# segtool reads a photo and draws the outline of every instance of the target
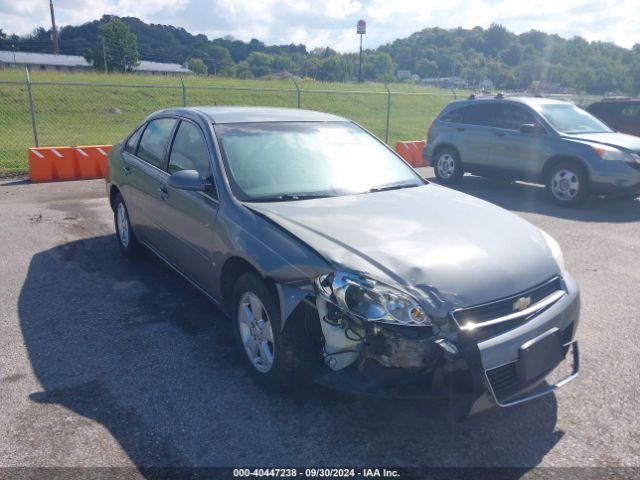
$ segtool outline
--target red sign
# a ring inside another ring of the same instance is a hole
[[[360,34],[366,34],[366,24],[365,20],[359,20],[357,23],[357,33]]]

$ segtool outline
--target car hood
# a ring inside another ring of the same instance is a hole
[[[537,228],[516,215],[487,202],[447,188],[430,184],[423,186],[383,192],[287,202],[244,204],[293,234],[329,261],[336,269],[365,273],[380,281],[401,287],[425,301],[436,299],[436,309],[474,305],[493,300],[525,290],[558,274],[559,269],[544,239]]]
[[[579,134],[563,135],[567,138],[593,143],[601,144],[623,149],[635,153],[640,153],[640,137],[616,132],[609,133],[601,133]]]

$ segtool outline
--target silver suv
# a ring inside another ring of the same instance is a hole
[[[616,132],[584,110],[568,102],[541,98],[504,98],[500,95],[495,98],[470,99],[451,102],[430,125],[423,157],[433,166],[438,180],[445,184],[455,183],[466,172],[482,176],[528,181],[545,184],[552,200],[561,205],[575,205],[586,199],[591,194],[640,196],[640,138]]]

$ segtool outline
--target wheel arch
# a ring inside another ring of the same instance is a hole
[[[238,279],[243,275],[247,273],[254,273],[264,281],[268,288],[274,295],[279,303],[279,297],[276,284],[272,279],[262,274],[256,266],[241,256],[232,256],[225,260],[221,270],[220,279],[220,284],[221,302],[227,314],[231,315],[232,310],[233,290]]]
[[[109,202],[112,210],[115,210],[115,205],[114,205],[117,195],[122,193],[121,192],[117,186],[112,184],[110,188],[109,195]]]
[[[460,151],[455,145],[449,142],[443,142],[435,147],[434,149],[433,158],[434,162],[436,160],[440,152],[445,149],[451,149],[455,151],[461,163],[463,160]]]
[[[565,162],[577,164],[584,171],[586,175],[589,186],[591,183],[591,177],[589,169],[587,166],[586,162],[579,157],[570,155],[556,155],[549,158],[545,163],[542,170],[540,179],[542,183],[546,184],[549,173],[553,167],[561,163]]]

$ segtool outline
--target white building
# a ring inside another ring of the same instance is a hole
[[[17,68],[24,69],[25,66],[32,70],[48,70],[73,72],[78,71],[85,71],[92,70],[93,66],[83,56],[65,55],[58,55],[42,53],[18,52],[4,50],[0,50],[0,69],[5,68]],[[187,75],[192,73],[189,69],[179,64],[173,63],[164,63],[148,61],[139,61],[139,65],[133,69],[134,73],[140,74],[159,75]]]
[[[194,73],[184,66],[176,63],[163,63],[141,60],[138,66],[133,69],[134,73],[138,74],[161,75],[186,75]]]
[[[0,68],[19,68],[24,69],[25,65],[31,70],[46,70],[69,71],[86,71],[92,69],[92,65],[86,61],[85,57],[68,55],[58,55],[39,53],[23,52],[0,50]]]

